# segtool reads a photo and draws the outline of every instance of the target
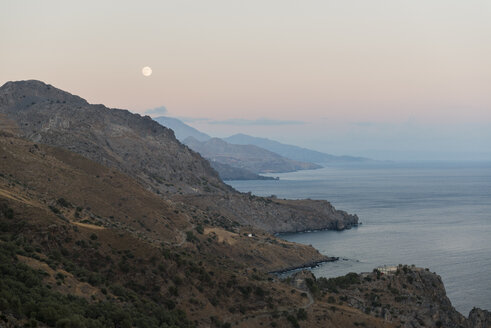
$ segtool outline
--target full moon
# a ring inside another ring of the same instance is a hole
[[[142,74],[147,77],[151,75],[152,73],[152,69],[148,66],[144,67],[142,69]]]

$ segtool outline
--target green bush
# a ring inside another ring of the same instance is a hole
[[[347,275],[339,277],[327,279],[323,277],[316,280],[320,289],[329,291],[330,292],[338,293],[339,292],[338,288],[345,289],[349,287],[354,284],[360,284],[360,276],[355,273],[348,273]]]

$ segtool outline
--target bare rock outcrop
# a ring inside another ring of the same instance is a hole
[[[487,328],[491,327],[491,312],[477,308],[473,308],[470,313],[468,319],[469,327],[476,328]]]

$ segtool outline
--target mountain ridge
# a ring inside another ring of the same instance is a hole
[[[200,141],[206,141],[212,138],[209,135],[198,130],[184,123],[178,119],[166,116],[161,116],[157,117],[152,118],[162,125],[169,128],[173,130],[177,139],[182,142],[188,137],[191,136]]]
[[[215,161],[232,166],[242,168],[257,174],[262,173],[278,173],[291,172],[299,170],[312,169],[320,168],[321,166],[311,163],[294,161],[286,158],[275,153],[253,145],[233,145],[219,138],[212,138],[202,143],[193,137],[189,137],[184,140],[185,144],[195,151],[199,153],[204,157],[210,160]]]
[[[235,221],[239,218],[245,222],[261,222],[261,227],[270,232],[275,232],[275,225],[285,214],[291,211],[301,214],[295,201],[273,204],[277,210],[266,213],[261,212],[263,199],[251,199],[248,195],[239,193],[223,182],[207,160],[177,140],[172,130],[164,127],[147,116],[143,117],[125,110],[111,109],[101,105],[91,105],[78,96],[74,96],[39,81],[9,82],[0,88],[0,120],[2,128],[32,141],[70,150],[103,165],[117,169],[139,181],[146,189],[171,200],[175,197],[206,210],[207,206],[203,206],[202,197],[192,197],[192,195],[214,195],[208,199],[219,197],[223,203],[226,195],[234,195],[227,200],[240,199],[241,206],[232,211],[227,210],[232,204],[214,209],[224,217],[231,216],[230,220]],[[328,203],[317,202],[305,211],[307,220],[295,224],[290,220],[290,215],[286,215],[287,224],[282,226],[281,232],[290,227],[294,231],[336,227],[347,227],[358,224],[358,217],[339,211],[331,212]],[[326,210],[317,204],[325,204]]]
[[[204,190],[231,190],[220,179],[209,163],[177,141],[172,130],[162,126],[147,116],[142,117],[125,110],[111,109],[101,105],[92,105],[81,98],[68,93],[39,81],[8,82],[0,88],[0,114],[6,115],[8,119],[16,123],[16,127],[23,136],[36,142],[40,142],[69,149],[109,166],[115,167],[138,178],[150,188],[163,193],[186,192],[207,192]],[[186,170],[194,173],[188,175],[176,174],[175,169],[181,167],[183,163],[190,163]],[[206,189],[203,184],[205,180],[209,182]]]
[[[294,160],[310,162],[323,164],[324,163],[340,163],[359,162],[370,161],[369,159],[361,157],[351,156],[337,156],[301,147],[282,143],[266,138],[253,137],[245,134],[239,133],[222,139],[232,144],[245,145],[254,145],[276,153],[280,155]]]

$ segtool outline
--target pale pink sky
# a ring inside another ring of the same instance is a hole
[[[147,109],[165,105],[170,116],[215,119],[257,119],[262,118],[304,121],[313,126],[324,120],[346,124],[362,122],[401,124],[414,121],[424,124],[491,124],[491,2],[487,0],[365,0],[281,1],[261,0],[237,1],[231,0],[185,1],[20,1],[0,2],[0,85],[9,80],[38,79],[81,96],[92,102],[142,113]],[[149,65],[154,73],[149,77],[142,76],[141,67]],[[214,125],[213,130],[224,135],[231,127]],[[298,134],[310,131],[298,126]]]

